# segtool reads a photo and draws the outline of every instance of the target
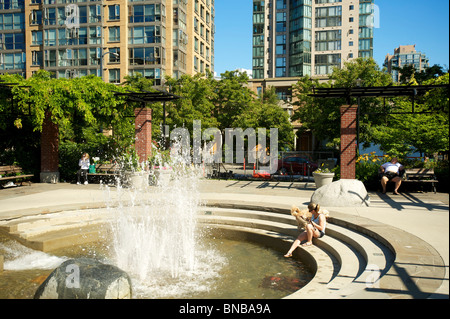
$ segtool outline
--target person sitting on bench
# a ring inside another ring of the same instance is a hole
[[[391,181],[395,183],[393,195],[399,195],[398,190],[400,186],[402,181],[401,176],[402,171],[404,171],[404,166],[399,163],[397,158],[393,157],[390,162],[387,162],[381,165],[380,169],[381,171],[381,179],[382,191],[384,195],[386,192],[386,186],[388,181]]]

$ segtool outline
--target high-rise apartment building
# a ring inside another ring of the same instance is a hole
[[[186,74],[193,74],[214,69],[214,0],[48,0],[0,0],[0,73],[18,73],[28,77],[40,69],[48,70],[57,78],[67,78],[92,74],[103,77],[106,82],[117,83],[123,82],[124,76],[138,72],[154,80],[155,85],[160,85],[165,75],[176,77]]]
[[[400,78],[400,71],[396,68],[401,68],[407,65],[413,65],[416,71],[418,72],[422,71],[429,66],[429,62],[424,53],[415,51],[415,45],[407,45],[403,46],[400,46],[394,50],[394,55],[387,54],[385,58],[384,66],[387,70],[387,72],[391,74],[394,82],[399,82]]]
[[[326,76],[331,73],[334,66],[341,67],[344,62],[359,57],[373,57],[373,24],[374,0],[253,0],[253,79],[311,76]]]

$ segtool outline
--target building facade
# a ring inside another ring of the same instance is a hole
[[[147,78],[153,79],[155,85],[161,85],[165,75],[176,77],[183,75],[214,70],[214,0],[54,0],[0,0],[0,73],[18,73],[28,78],[39,69],[49,70],[55,78],[69,78],[93,74],[100,76],[107,82],[120,83],[124,81],[124,77],[139,72]]]
[[[325,77],[332,72],[333,66],[341,67],[344,62],[359,57],[373,57],[373,34],[374,0],[253,0],[253,79],[313,76]]]
[[[407,45],[403,46],[400,46],[394,50],[394,55],[387,54],[383,65],[392,76],[394,82],[399,82],[401,74],[397,68],[401,68],[407,65],[413,65],[417,72],[423,71],[424,69],[429,67],[429,62],[425,54],[421,52],[417,52],[414,45]]]
[[[249,87],[256,93],[260,93],[269,87],[274,87],[280,100],[279,105],[291,115],[295,110],[293,103],[292,87],[302,76],[309,76],[322,82],[327,80],[334,67],[342,67],[344,62],[361,57],[373,57],[374,0],[253,0],[253,53],[252,78],[249,82]],[[294,150],[301,151],[312,151],[317,148],[319,143],[310,132],[304,132],[300,135],[296,133],[302,125],[298,122],[292,122],[296,137],[294,143]]]

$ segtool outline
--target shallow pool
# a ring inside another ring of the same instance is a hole
[[[198,245],[195,270],[182,272],[176,278],[166,273],[155,273],[143,283],[131,275],[133,287],[133,298],[149,298],[154,299],[163,298],[252,299],[272,299],[281,298],[301,288],[311,280],[312,274],[309,268],[300,261],[284,258],[282,253],[254,243],[220,238],[209,238]],[[79,257],[89,257],[98,259],[106,263],[111,262],[109,258],[110,247],[101,243],[96,243],[73,247],[47,253],[32,250],[4,237],[0,237],[0,253],[5,257],[4,272],[0,274],[0,299],[10,298],[19,299],[33,298],[35,291],[55,267],[67,259]]]

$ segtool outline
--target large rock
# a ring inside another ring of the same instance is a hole
[[[311,201],[319,204],[323,207],[351,207],[370,206],[370,198],[364,185],[361,181],[353,179],[342,179],[319,188],[314,192],[311,198]]]
[[[131,281],[127,273],[112,265],[105,264],[93,259],[83,258],[67,260],[53,271],[37,290],[34,297],[36,299],[130,299],[132,294]]]

